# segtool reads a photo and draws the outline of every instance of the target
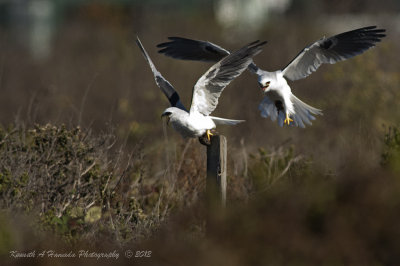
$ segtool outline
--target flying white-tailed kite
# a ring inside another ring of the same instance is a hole
[[[265,96],[259,105],[259,109],[262,117],[270,117],[272,121],[278,120],[278,124],[282,126],[291,122],[296,126],[305,127],[305,123],[311,125],[311,120],[315,120],[314,115],[322,115],[321,110],[314,108],[298,99],[292,92],[287,80],[295,81],[306,77],[318,69],[321,64],[326,63],[334,64],[360,54],[372,47],[385,36],[385,29],[377,29],[376,26],[370,26],[342,33],[329,38],[323,38],[317,41],[305,48],[282,70],[271,72],[265,71],[259,68],[253,63],[249,65],[248,70],[257,75],[259,84],[263,91]],[[220,60],[231,53],[217,45],[207,41],[195,40],[178,37],[169,37],[170,42],[165,42],[156,46],[160,48],[159,52],[173,58],[185,60],[194,60],[210,62],[214,62]]]
[[[194,138],[199,137],[200,142],[208,145],[212,134],[211,130],[215,129],[216,124],[234,125],[245,120],[233,120],[210,116],[211,112],[217,107],[218,100],[223,90],[230,82],[241,74],[249,65],[252,61],[252,57],[261,52],[261,48],[267,42],[262,42],[258,41],[251,43],[235,52],[223,57],[224,58],[212,66],[194,85],[191,105],[189,113],[181,102],[179,96],[171,84],[158,72],[146,51],[137,37],[136,41],[151,69],[154,75],[156,83],[169,100],[171,106],[163,112],[162,117],[167,117],[167,123],[171,123],[172,127],[184,137]]]

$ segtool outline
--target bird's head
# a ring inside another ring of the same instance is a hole
[[[259,85],[263,92],[266,92],[268,88],[270,85],[270,81],[262,81],[260,82],[259,80]]]
[[[161,116],[161,118],[167,117],[166,118],[167,124],[169,124],[170,118],[172,114],[172,113],[171,111],[167,111],[167,110],[163,112]]]
[[[166,118],[167,124],[169,124],[170,120],[175,113],[176,112],[176,108],[174,107],[170,107],[166,109],[165,109],[161,116],[161,118]]]

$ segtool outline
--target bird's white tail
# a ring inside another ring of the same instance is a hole
[[[305,123],[309,125],[312,125],[311,121],[316,119],[313,115],[322,115],[322,111],[319,109],[313,107],[303,102],[294,95],[292,93],[291,98],[291,100],[293,104],[295,114],[291,114],[291,118],[293,119],[296,126],[299,126],[303,128],[305,127]]]
[[[235,120],[222,118],[210,116],[210,117],[214,122],[215,124],[226,125],[235,125],[239,123],[245,122],[245,120]]]
[[[297,97],[292,94],[291,96],[291,100],[293,104],[294,112],[290,116],[293,120],[292,125],[298,126],[304,128],[305,124],[312,125],[311,121],[316,119],[313,115],[322,115],[322,111],[307,104],[298,99]],[[278,120],[278,124],[283,127],[286,116],[283,110],[278,111],[277,107],[276,107],[274,102],[270,100],[266,95],[258,107],[261,112],[261,116],[265,118],[270,117],[272,121]]]

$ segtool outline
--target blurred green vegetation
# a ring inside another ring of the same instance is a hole
[[[145,160],[140,145],[127,155],[125,146],[116,148],[116,136],[111,133],[102,133],[96,136],[89,130],[83,130],[78,127],[69,129],[65,125],[57,126],[48,124],[44,126],[36,125],[31,129],[21,126],[11,126],[7,128],[0,128],[0,195],[1,223],[5,224],[1,232],[0,255],[5,256],[9,250],[17,248],[27,248],[38,243],[24,245],[18,241],[19,234],[13,234],[14,230],[12,225],[5,226],[10,219],[29,217],[28,226],[34,228],[33,235],[38,236],[52,234],[61,239],[64,244],[72,246],[82,242],[100,245],[106,240],[119,246],[137,242],[142,239],[150,237],[159,227],[173,209],[179,209],[196,201],[195,193],[201,193],[199,188],[203,183],[196,184],[195,180],[201,180],[205,172],[201,163],[195,162],[195,158],[187,159],[183,157],[172,166],[171,173],[162,173],[169,175],[162,178],[153,178],[149,172],[152,163]],[[192,153],[191,149],[186,149],[186,155]],[[178,179],[177,174],[185,178]]]
[[[261,147],[256,155],[250,154],[251,163],[249,167],[249,176],[252,180],[252,182],[256,191],[264,191],[269,189],[278,182],[280,178],[284,177],[288,170],[297,172],[295,173],[300,173],[300,168],[306,171],[307,165],[306,160],[299,155],[295,156],[294,153],[293,147],[284,150],[282,146],[277,149],[272,149],[268,152]]]
[[[115,143],[115,137],[109,134],[104,134],[98,137],[92,137],[91,131],[83,131],[79,128],[68,129],[64,126],[57,127],[49,125],[41,126],[36,125],[33,129],[26,129],[22,127],[11,127],[6,129],[0,128],[0,153],[1,185],[0,189],[1,201],[1,209],[6,210],[10,214],[14,212],[31,216],[42,230],[49,231],[63,237],[65,241],[73,243],[86,237],[92,230],[111,231],[121,226],[117,220],[113,224],[108,217],[117,216],[131,217],[125,223],[138,220],[143,221],[147,219],[147,215],[138,215],[143,212],[139,204],[130,204],[137,199],[128,193],[122,197],[118,192],[121,185],[138,184],[143,171],[140,165],[140,155],[135,155],[133,161],[121,162],[122,156],[109,151]],[[145,228],[141,228],[137,233],[130,235],[138,237]]]
[[[398,127],[389,127],[386,132],[385,134],[384,141],[384,152],[382,153],[382,157],[381,164],[386,167],[388,167],[392,170],[396,172],[398,175],[400,172],[400,131]]]

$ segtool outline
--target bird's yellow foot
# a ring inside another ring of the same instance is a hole
[[[291,121],[292,123],[293,121],[294,120],[290,118],[288,114],[286,114],[286,119],[284,120],[284,124],[285,124],[289,125]]]
[[[209,142],[210,140],[210,136],[213,136],[214,134],[210,132],[212,131],[208,129],[206,132],[207,138]]]

